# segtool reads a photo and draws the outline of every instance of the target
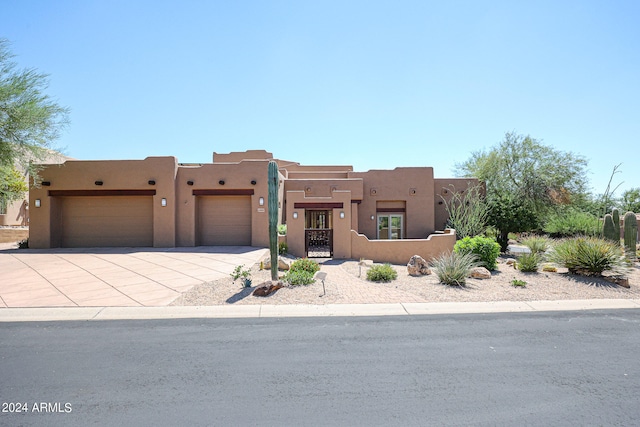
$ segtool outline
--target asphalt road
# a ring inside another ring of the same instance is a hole
[[[614,310],[610,311],[356,318],[305,318],[5,323],[0,325],[0,425],[76,426],[103,425],[125,426],[204,425],[234,426],[255,425],[361,425],[560,426],[595,425],[640,426],[640,310]],[[27,412],[8,413],[21,408]]]

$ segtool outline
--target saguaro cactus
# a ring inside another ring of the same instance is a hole
[[[278,169],[278,164],[274,161],[270,161],[268,167],[268,204],[269,226],[270,257],[271,269],[271,279],[275,282],[278,278],[278,236],[277,232],[278,212],[278,188],[279,184]]]
[[[608,240],[619,243],[620,241],[620,235],[619,228],[616,232],[612,216],[611,214],[606,214],[604,217],[603,233],[603,237]]]
[[[614,225],[614,227],[616,230],[620,231],[620,214],[618,209],[617,208],[613,208],[612,211],[612,217]]]
[[[635,213],[631,212],[627,212],[624,217],[624,241],[625,253],[628,258],[634,260],[636,259],[636,245],[638,229],[637,221]]]

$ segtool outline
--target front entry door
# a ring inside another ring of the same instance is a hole
[[[306,256],[310,258],[324,258],[333,256],[332,212],[329,210],[307,210],[305,221],[305,248]]]

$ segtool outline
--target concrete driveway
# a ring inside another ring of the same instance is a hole
[[[194,285],[227,277],[238,264],[249,266],[260,260],[268,253],[268,249],[251,247],[225,246],[221,247],[162,248],[100,248],[25,250],[0,250],[0,307],[52,307],[97,306],[101,307],[116,306],[166,306]]]

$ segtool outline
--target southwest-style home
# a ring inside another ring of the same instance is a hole
[[[121,246],[126,247],[186,247],[216,245],[240,245],[268,247],[268,193],[267,178],[269,161],[276,160],[280,173],[279,200],[279,222],[287,226],[286,240],[290,253],[297,256],[324,256],[406,263],[413,253],[428,257],[452,248],[456,238],[452,230],[444,230],[448,216],[442,198],[449,198],[452,190],[462,191],[477,181],[465,179],[435,179],[432,167],[412,167],[354,172],[352,166],[307,166],[294,162],[276,159],[264,150],[213,154],[212,164],[180,164],[175,157],[149,157],[143,160],[88,161],[69,160],[59,165],[46,165],[41,174],[42,183],[30,189],[30,248]]]

